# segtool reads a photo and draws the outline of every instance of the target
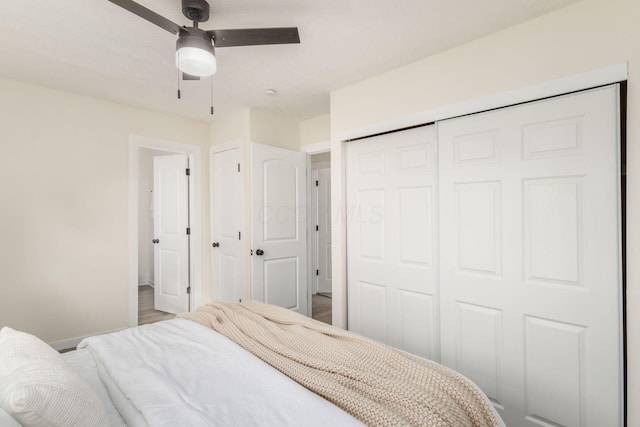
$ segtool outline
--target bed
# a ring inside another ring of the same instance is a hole
[[[60,355],[35,337],[5,327],[0,332],[0,426],[15,420],[26,426],[274,426],[347,426],[380,425],[504,426],[486,396],[466,378],[441,366],[277,307],[251,302],[240,304],[219,303],[208,305],[174,319],[88,338],[80,343],[77,350]],[[421,385],[413,387],[414,378],[417,383],[429,383],[436,391],[422,395]],[[425,373],[426,368],[435,370],[435,374]]]

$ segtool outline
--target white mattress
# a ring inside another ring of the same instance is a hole
[[[127,425],[114,405],[104,385],[99,376],[96,363],[93,357],[89,351],[84,349],[68,352],[61,355],[65,361],[77,372],[81,375],[81,376],[96,393],[104,404],[111,427],[127,427]]]

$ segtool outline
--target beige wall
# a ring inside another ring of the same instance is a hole
[[[207,124],[169,116],[0,78],[0,148],[0,326],[8,326],[35,334],[49,343],[126,327],[128,323],[128,274],[129,266],[128,243],[128,195],[129,135],[133,134],[202,146],[206,152],[209,129]],[[208,192],[208,161],[203,155],[203,198]],[[208,203],[203,203],[204,236],[208,235]],[[208,283],[209,263],[203,259],[203,283]]]
[[[330,115],[328,114],[303,121],[299,123],[300,133],[300,146],[302,147],[308,145],[322,143],[326,142],[330,140]]]
[[[331,94],[332,178],[332,205],[344,209],[343,145],[340,140],[346,133],[379,123],[471,99],[539,83],[627,61],[629,66],[628,105],[628,184],[627,277],[629,419],[629,426],[640,426],[640,309],[640,264],[634,261],[640,258],[640,198],[633,196],[640,191],[640,119],[640,34],[640,3],[636,0],[584,0],[577,4],[451,50],[341,89]],[[334,227],[333,243],[334,311],[334,322],[344,325],[346,294],[344,288],[346,270],[344,261],[345,245],[344,224]]]
[[[215,145],[236,142],[240,145],[246,143],[250,138],[250,109],[246,108],[234,113],[229,114],[222,116],[216,116],[210,125],[209,140],[211,146]]]
[[[243,146],[251,142],[294,150],[298,151],[300,144],[299,122],[289,118],[268,113],[256,109],[246,108],[237,112],[214,118],[211,124],[209,137],[210,145],[216,145],[230,143],[235,143]]]
[[[250,114],[250,142],[273,146],[293,150],[299,150],[299,122],[289,118],[264,112],[260,110],[251,109]]]
[[[331,153],[329,152],[322,152],[324,153],[320,153],[311,155],[311,161],[312,165],[314,164],[323,163],[327,163],[331,161]]]

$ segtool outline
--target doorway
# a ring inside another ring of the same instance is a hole
[[[188,243],[189,235],[185,234],[188,227],[188,176],[185,172],[188,168],[188,155],[141,147],[139,151],[138,199],[139,204],[138,217],[138,286],[138,325],[146,324],[173,318],[175,314],[189,310],[189,303],[184,284],[188,284],[188,266],[189,262]]]
[[[200,147],[137,136],[130,136],[129,219],[129,325],[133,326],[173,318],[176,313],[189,311],[200,304],[201,280],[201,266],[200,262],[201,246],[200,190],[201,186],[200,157]]]
[[[331,241],[331,152],[324,152],[311,155],[311,174],[312,180],[311,203],[312,226],[310,243],[312,256],[312,318],[330,324],[332,323],[332,284],[331,261],[332,248]]]

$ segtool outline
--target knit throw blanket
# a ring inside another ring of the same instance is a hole
[[[195,321],[225,336],[300,384],[341,408],[367,425],[376,426],[479,426],[499,426],[488,401],[476,387],[456,372],[437,363],[408,354],[350,332],[327,325],[286,309],[253,301],[241,303],[212,303],[199,308],[194,313],[181,313],[178,317]]]

